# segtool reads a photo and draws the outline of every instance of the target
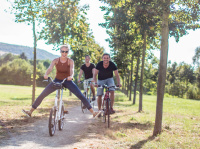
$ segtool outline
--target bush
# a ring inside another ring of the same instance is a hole
[[[151,91],[150,91],[145,94],[149,95],[153,95],[155,94]]]

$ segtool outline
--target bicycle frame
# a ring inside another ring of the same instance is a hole
[[[104,102],[106,99],[109,99],[109,93],[110,93],[107,87],[106,90],[102,103],[103,103],[102,106],[102,110],[103,108]]]
[[[85,82],[87,87],[84,89],[84,91],[86,94],[86,98],[89,99],[89,100],[90,102],[91,100],[91,89],[90,85],[91,81],[84,80],[87,82]],[[90,94],[89,98],[88,97],[88,88],[89,90],[89,96]]]
[[[59,120],[61,120],[61,116],[59,115],[61,115],[61,111],[63,103],[62,99],[63,95],[63,87],[61,90],[61,97],[60,94],[60,89],[58,89],[56,90],[56,94],[54,106],[56,109],[56,122]],[[59,101],[59,97],[60,95],[60,99]]]

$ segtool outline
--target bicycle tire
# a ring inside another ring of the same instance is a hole
[[[64,126],[64,105],[62,105],[61,111],[60,120],[58,122],[58,126],[59,130],[62,130]]]
[[[106,105],[107,117],[107,125],[109,129],[110,126],[110,101],[109,97],[106,101]]]
[[[49,132],[50,136],[53,136],[55,134],[56,128],[56,119],[55,121],[56,117],[56,109],[53,107],[50,112],[49,119],[49,123],[48,128],[49,126]]]
[[[104,100],[102,104],[103,104],[103,113],[102,122],[106,123],[106,101],[103,99]]]
[[[81,104],[81,109],[83,113],[86,113],[87,109],[88,108],[83,108],[84,105],[82,101]],[[83,94],[87,99],[85,91]]]

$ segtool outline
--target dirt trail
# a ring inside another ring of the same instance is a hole
[[[74,144],[81,141],[83,138],[88,137],[87,131],[88,129],[90,124],[97,122],[98,120],[93,118],[89,111],[87,111],[84,115],[82,112],[80,108],[80,106],[69,109],[69,114],[65,115],[65,122],[64,129],[60,132],[57,128],[55,135],[52,137],[49,136],[48,127],[48,119],[40,120],[27,126],[20,130],[20,134],[18,134],[12,133],[10,138],[2,143],[0,144],[0,148],[3,149],[36,149],[63,148],[73,148]]]

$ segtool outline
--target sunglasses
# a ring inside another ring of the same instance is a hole
[[[68,53],[68,51],[62,51],[61,49],[61,53]]]

